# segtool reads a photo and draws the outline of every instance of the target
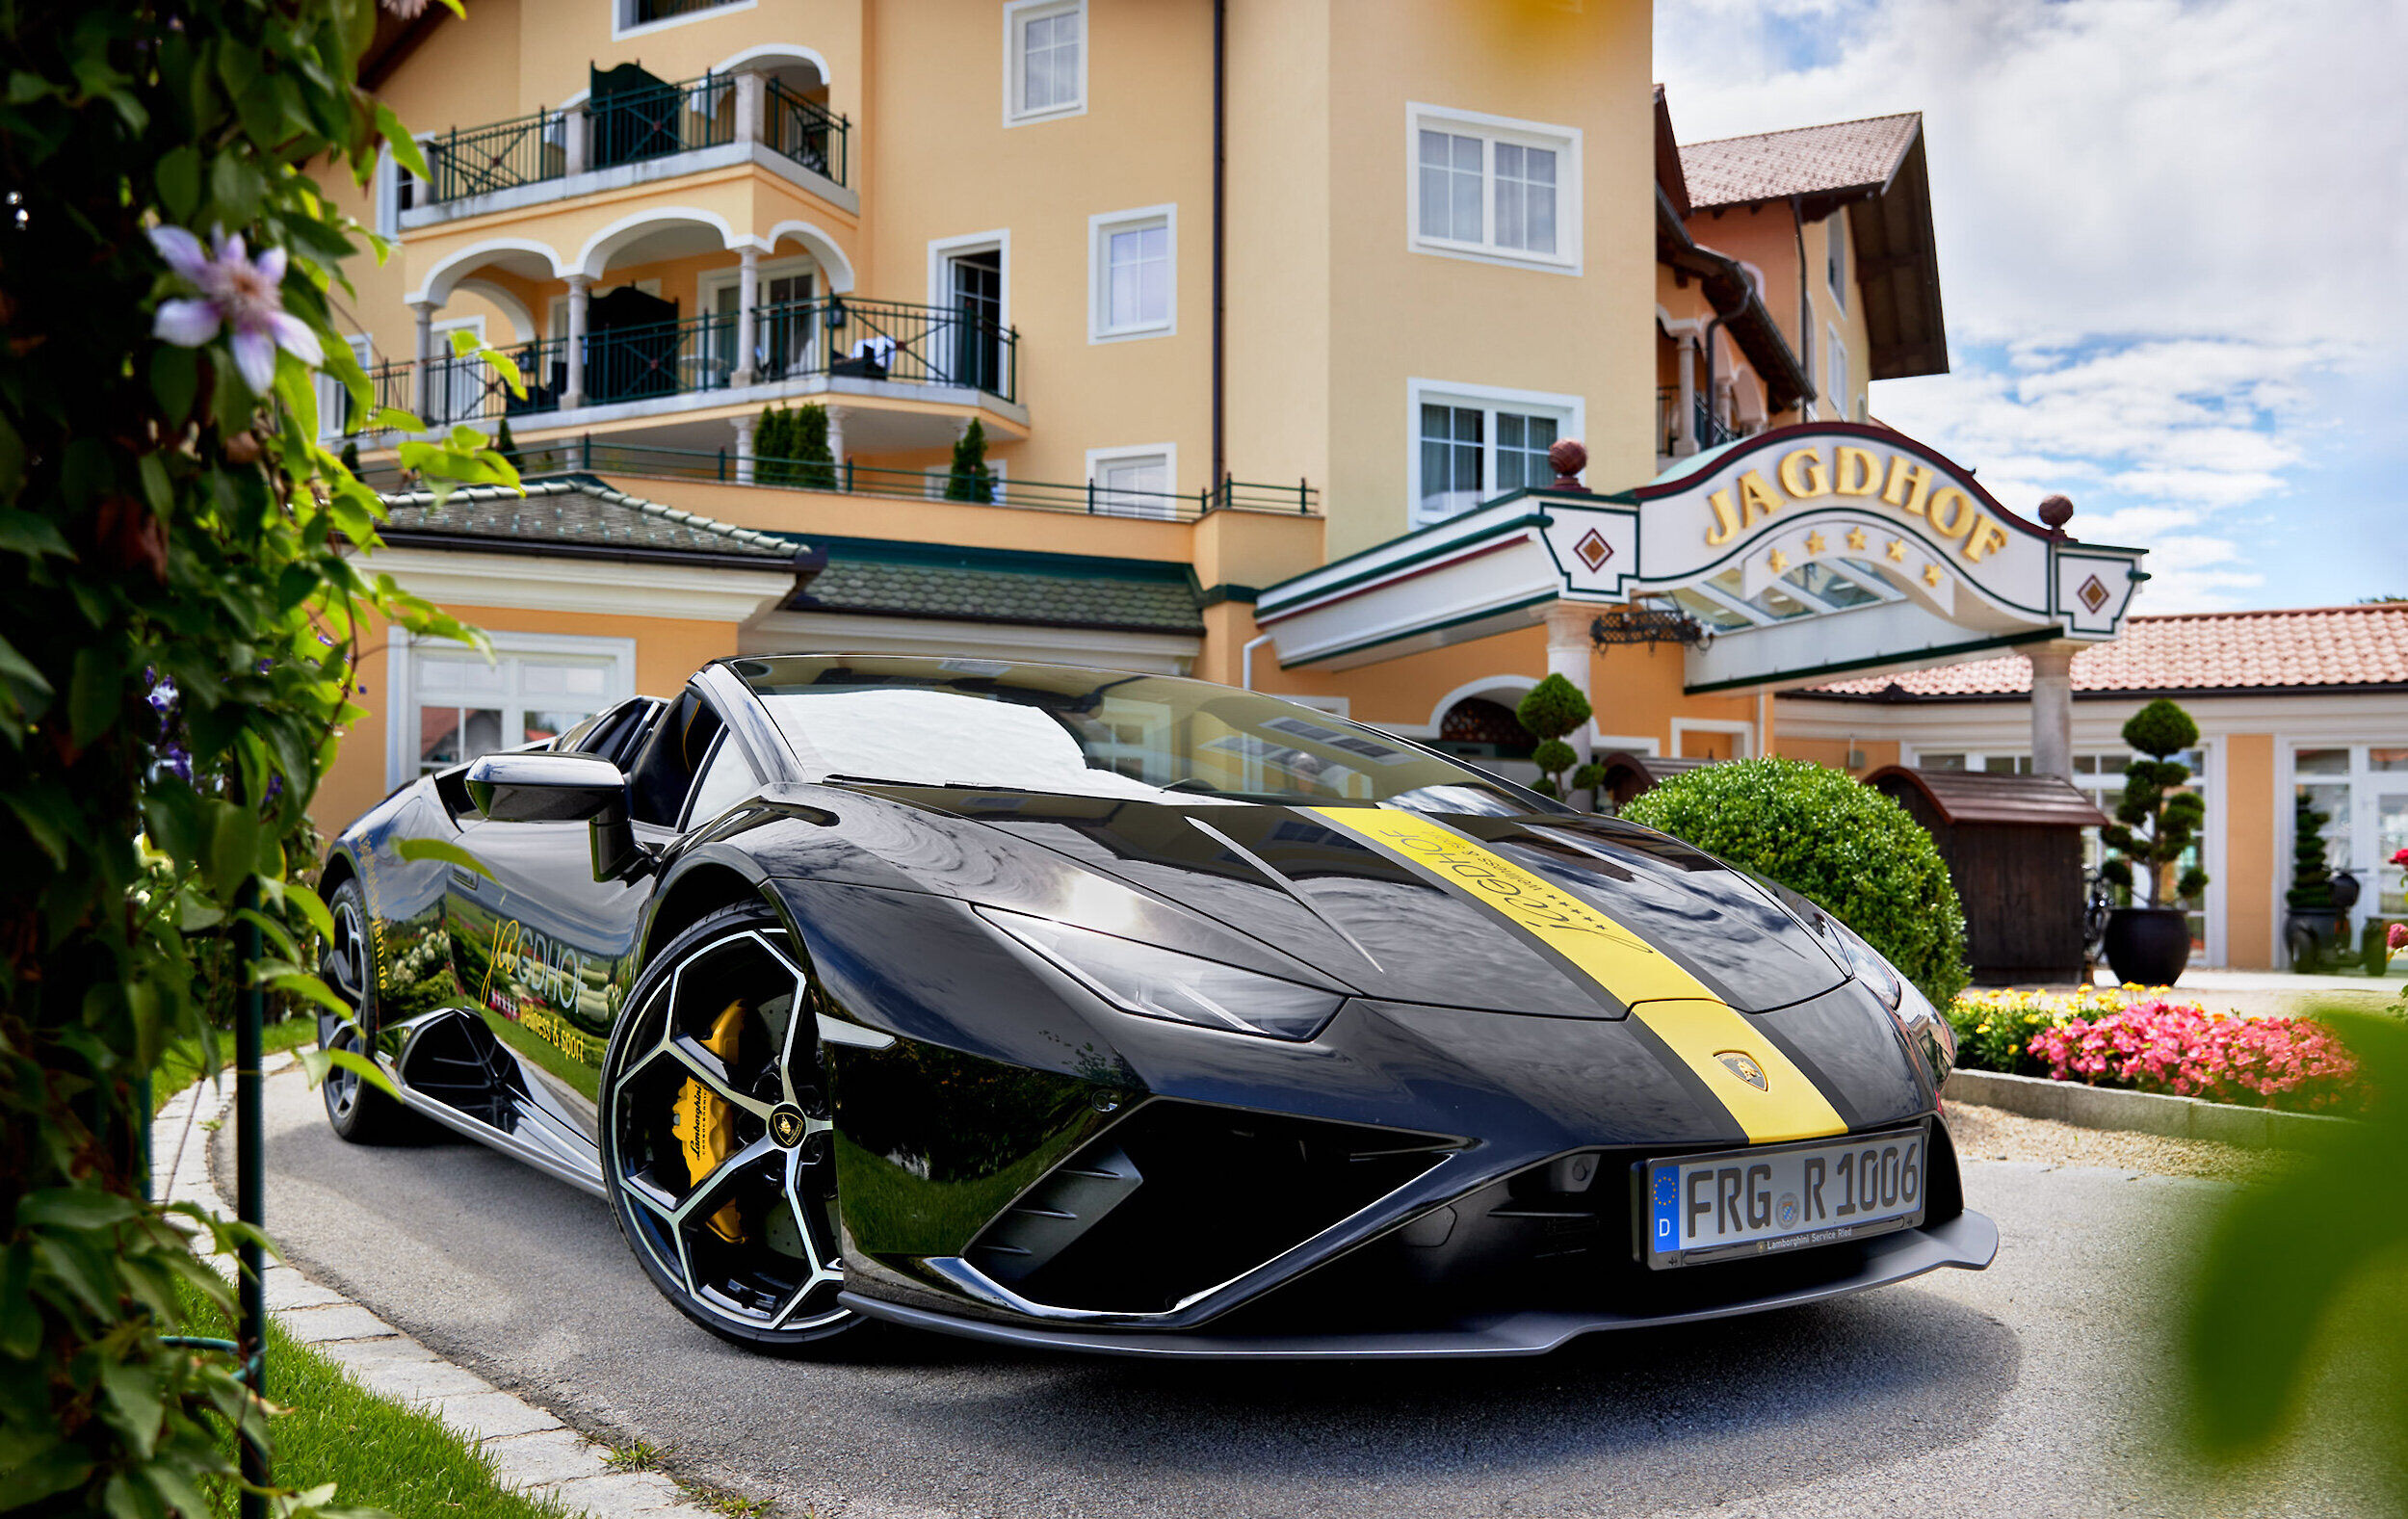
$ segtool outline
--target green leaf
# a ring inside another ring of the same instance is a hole
[[[92,1188],[47,1189],[28,1194],[17,1204],[17,1221],[27,1226],[87,1230],[110,1227],[134,1218],[141,1209],[128,1197]]]
[[[375,109],[377,129],[392,149],[396,162],[421,180],[432,180],[433,176],[416,140],[404,125],[389,106],[380,101]]]
[[[493,872],[483,862],[464,849],[448,841],[423,838],[397,840],[393,847],[398,856],[406,861],[440,860],[467,869],[489,879],[496,879]]]
[[[156,1375],[145,1365],[116,1361],[104,1361],[100,1370],[101,1384],[112,1409],[117,1413],[116,1425],[127,1434],[137,1456],[146,1461],[151,1455],[165,1412]]]
[[[295,1052],[297,1059],[306,1072],[311,1086],[321,1085],[333,1067],[340,1066],[356,1074],[364,1081],[398,1099],[399,1093],[390,1078],[380,1067],[356,1051],[304,1047]]]
[[[109,727],[114,720],[121,693],[118,672],[107,648],[88,645],[78,651],[74,659],[67,708],[70,735],[77,747],[86,746]]]
[[[311,928],[323,938],[330,940],[334,937],[334,927],[327,904],[313,888],[300,881],[286,882],[286,901],[300,909]]]
[[[261,978],[261,986],[290,993],[318,1004],[336,1013],[350,1015],[353,1009],[327,987],[319,976],[297,970]]]
[[[222,899],[230,900],[243,881],[250,876],[256,859],[258,827],[256,820],[247,809],[217,799],[209,803],[211,817],[206,876],[214,891]]]
[[[168,220],[176,223],[190,223],[197,209],[200,191],[200,155],[196,147],[186,144],[171,149],[161,158],[155,175]]]
[[[20,654],[5,636],[0,636],[0,677],[15,681],[44,694],[51,694],[52,688],[42,673]]]
[[[21,1361],[31,1357],[39,1347],[42,1326],[40,1316],[27,1291],[33,1266],[30,1244],[20,1241],[0,1254],[0,1353]]]

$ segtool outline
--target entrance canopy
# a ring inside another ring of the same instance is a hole
[[[2083,543],[2015,514],[1939,453],[1892,431],[1849,423],[1816,423],[1775,430],[1688,458],[1653,484],[1615,495],[1528,489],[1266,589],[1257,603],[1257,623],[1275,640],[1282,666],[1357,667],[1528,625],[1553,604],[1637,605],[1686,614],[1687,689],[1693,693],[1803,683],[1843,673],[1914,668],[2018,644],[2112,640],[2144,573],[2139,549]]]

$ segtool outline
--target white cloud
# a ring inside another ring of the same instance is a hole
[[[2371,392],[2408,382],[2408,300],[2399,292],[2408,246],[2408,113],[2396,105],[2396,62],[2408,53],[2408,6],[2386,0],[1659,0],[1656,54],[1677,131],[1687,141],[1910,110],[1924,111],[1954,374],[1875,386],[1875,414],[1976,467],[1985,486],[2018,511],[2055,491],[2076,498],[2076,534],[2151,547],[2148,611],[2254,604],[2270,588],[2238,549],[2244,515],[2315,510],[2289,495],[2307,460],[2363,443],[2317,411],[2337,378]],[[2287,584],[2275,599],[2325,599]]]

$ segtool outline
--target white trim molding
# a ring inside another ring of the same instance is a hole
[[[1418,528],[1463,513],[1424,513],[1422,473],[1423,446],[1421,411],[1424,404],[1477,407],[1483,411],[1482,480],[1475,500],[1483,502],[1505,492],[1497,478],[1497,413],[1501,408],[1524,415],[1552,414],[1558,422],[1557,439],[1585,437],[1585,400],[1580,395],[1491,386],[1408,377],[1406,421],[1408,520]],[[1540,485],[1552,485],[1552,475]]]
[[[954,255],[992,250],[999,253],[1001,282],[1000,325],[1008,330],[1011,324],[1011,268],[1010,230],[1007,227],[932,239],[928,241],[928,305],[937,308],[950,308],[953,300],[947,266]]]
[[[1578,128],[1408,101],[1405,108],[1406,235],[1409,251],[1570,275],[1583,274],[1583,132]],[[1480,226],[1477,240],[1423,233],[1423,172],[1421,134],[1426,130],[1479,142]],[[1498,146],[1543,150],[1555,156],[1553,230],[1555,247],[1552,250],[1531,249],[1498,241],[1499,202]]]
[[[1086,0],[1011,0],[1003,7],[1002,123],[1007,128],[1085,116],[1088,107],[1088,82],[1091,37]],[[1077,88],[1072,99],[1032,110],[1024,106],[1025,65],[1024,32],[1030,23],[1062,14],[1075,14],[1078,18]]]
[[[1730,734],[1737,738],[1735,758],[1744,759],[1754,757],[1757,751],[1757,726],[1753,721],[1675,718],[1670,720],[1671,737],[1671,757],[1681,757],[1682,737],[1690,732]]]
[[[706,8],[641,23],[629,19],[635,11],[635,0],[612,0],[613,41],[641,37],[674,28],[755,9],[759,0],[722,0]]]
[[[1100,471],[1110,464],[1159,458],[1163,460],[1165,472],[1164,498],[1160,504],[1161,510],[1122,510],[1108,506],[1098,506],[1099,513],[1153,518],[1176,518],[1177,503],[1172,498],[1178,489],[1177,445],[1174,441],[1151,444],[1090,449],[1086,452],[1086,481],[1091,486],[1098,486]]]
[[[1176,202],[1091,215],[1088,223],[1088,343],[1097,344],[1175,335],[1178,328],[1178,219]],[[1110,240],[1116,233],[1144,230],[1158,225],[1164,230],[1165,246],[1165,302],[1163,318],[1112,324],[1110,318]]]
[[[364,570],[391,574],[403,588],[444,607],[464,606],[587,613],[737,624],[753,616],[793,591],[793,567],[767,562],[761,570],[513,554],[386,546],[362,561]]]
[[[397,787],[418,776],[419,755],[412,751],[419,696],[413,655],[421,650],[473,654],[473,646],[458,641],[416,637],[404,627],[392,627],[387,644],[384,685],[387,725],[386,786]],[[521,656],[565,656],[611,661],[610,688],[595,710],[603,710],[634,694],[637,640],[629,637],[525,633],[497,628],[486,629],[495,661]],[[503,705],[524,705],[523,700],[505,699]]]

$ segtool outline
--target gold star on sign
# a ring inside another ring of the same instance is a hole
[[[1852,551],[1862,552],[1868,547],[1868,538],[1863,527],[1852,527],[1846,537],[1848,546]]]
[[[1788,557],[1782,550],[1776,547],[1769,553],[1768,563],[1775,574],[1785,570],[1789,563]]]
[[[1810,555],[1819,555],[1825,551],[1825,540],[1819,532],[1809,533],[1806,542],[1806,548]]]
[[[1904,559],[1904,545],[1902,539],[1893,538],[1887,543],[1886,554],[1891,561],[1902,563]]]
[[[1926,585],[1935,587],[1940,583],[1941,577],[1940,569],[1936,563],[1927,563],[1924,568],[1923,577]]]

